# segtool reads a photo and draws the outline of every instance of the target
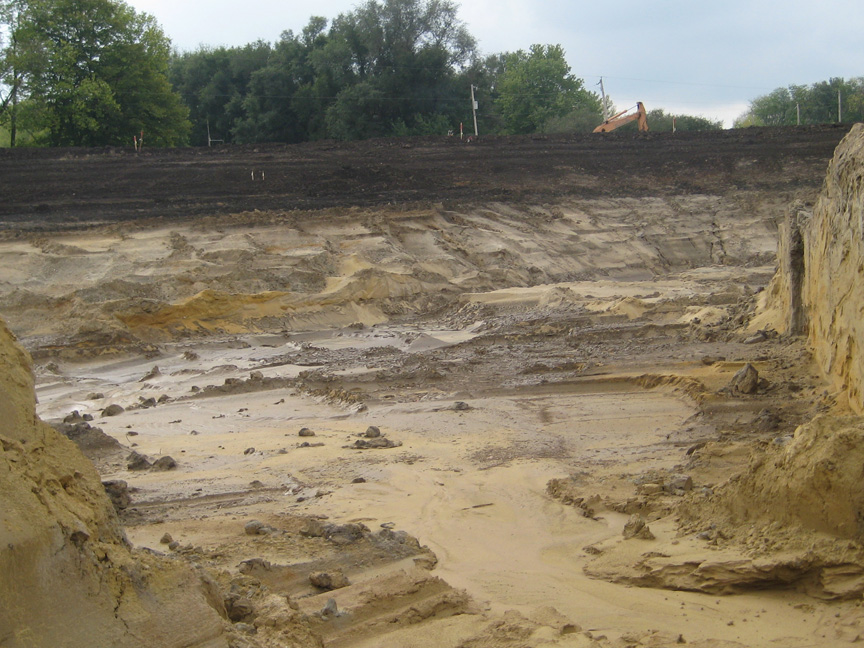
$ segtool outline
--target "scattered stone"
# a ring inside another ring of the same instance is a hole
[[[136,431],[131,430],[127,432],[126,432],[125,436],[132,437],[138,436],[140,434]]]
[[[744,344],[748,344],[747,345],[759,343],[766,341],[769,337],[765,330],[758,330],[757,333],[748,338],[744,340]]]
[[[655,495],[661,493],[664,487],[659,484],[655,483],[647,483],[639,486],[638,489],[639,493],[650,496],[651,495]]]
[[[315,572],[309,575],[309,580],[312,585],[321,589],[330,590],[339,589],[350,585],[350,581],[339,568],[330,572]]]
[[[158,471],[166,471],[173,470],[177,468],[177,464],[175,460],[170,456],[165,455],[156,460],[152,465],[152,469]]]
[[[656,538],[650,530],[644,518],[641,515],[633,514],[623,528],[623,535],[625,539],[631,539],[635,538],[647,540],[652,540]]]
[[[299,429],[298,436],[303,437],[313,437],[316,435],[313,431],[306,427]]]
[[[193,351],[187,351],[183,353],[183,358],[188,361],[194,361],[199,359],[199,354]]]
[[[157,400],[157,403],[162,404],[172,401],[171,397],[166,394],[162,394]]]
[[[351,483],[354,484],[366,483],[366,479],[362,477],[358,477],[354,479],[353,479]]]
[[[138,382],[143,382],[151,379],[161,375],[161,371],[159,370],[158,366],[154,366],[150,371],[141,378]]]
[[[353,449],[387,449],[401,446],[402,442],[395,442],[386,438],[381,437],[377,438],[373,438],[369,440],[361,439],[356,440],[352,446],[346,446]]]
[[[248,485],[253,488],[262,488],[264,487],[264,483],[259,480],[254,480]]]
[[[751,394],[755,393],[757,389],[759,380],[758,371],[748,362],[744,367],[735,374],[727,387],[732,393]]]
[[[253,520],[245,524],[244,528],[246,535],[261,535],[267,532],[261,531],[267,527],[263,523],[257,520]]]
[[[270,571],[272,567],[271,563],[261,558],[252,558],[241,562],[238,566],[238,571],[244,574],[248,574],[256,570]]]
[[[152,397],[147,398],[139,397],[139,406],[142,408],[148,408],[155,407],[157,404],[156,399]]]
[[[160,539],[160,543],[163,544],[169,545],[174,541],[173,538],[170,533],[167,532],[163,534],[163,535]]]
[[[693,479],[688,475],[672,475],[666,481],[663,489],[672,494],[677,494],[680,492],[690,492],[693,488]]]
[[[326,531],[324,524],[320,520],[314,519],[310,519],[307,523],[306,527],[300,530],[300,535],[307,537],[325,537]]]
[[[127,469],[131,471],[139,471],[148,470],[152,467],[152,463],[147,458],[136,451],[132,451],[127,458]]]
[[[252,635],[257,634],[257,629],[254,625],[242,622],[237,622],[233,627],[238,631],[248,635]]]
[[[453,408],[454,411],[467,411],[473,409],[470,405],[462,401],[458,401],[454,403]]]
[[[128,507],[131,501],[127,482],[122,480],[111,480],[102,482],[104,488],[116,511],[120,512]]]
[[[245,450],[244,451],[244,455],[251,455],[255,453],[256,449],[254,447],[250,447]]]
[[[701,360],[702,364],[706,366],[710,366],[715,364],[726,360],[726,358],[722,356],[703,356]]]
[[[196,393],[200,391],[200,387],[198,386],[193,385],[190,389],[191,392]]]
[[[755,429],[760,432],[772,432],[776,430],[781,426],[781,418],[768,409],[762,409],[759,413],[753,423],[754,423]]]
[[[100,392],[91,392],[86,396],[86,400],[99,400],[104,398],[104,393]]]
[[[225,607],[229,618],[232,622],[237,623],[249,619],[254,616],[255,612],[253,604],[248,598],[235,595],[229,595],[225,600]]]
[[[121,406],[116,404],[112,404],[103,409],[101,415],[104,417],[111,417],[116,416],[123,413],[126,410]]]
[[[169,550],[176,551],[180,546],[180,542],[175,540],[175,541],[170,542],[168,546]]]
[[[366,534],[370,533],[369,529],[361,523],[348,523],[343,525],[330,524],[325,526],[325,538],[337,545],[347,545],[361,540]]]
[[[699,450],[703,448],[707,445],[707,442],[703,441],[690,446],[686,452],[686,456],[691,456]]]
[[[73,410],[63,419],[63,423],[72,424],[78,423],[80,422],[84,422],[84,419],[78,411],[79,410]]]
[[[329,598],[320,613],[321,616],[327,618],[325,617],[337,616],[339,615],[338,608],[336,602],[334,598]]]
[[[261,381],[265,378],[262,372],[258,370],[257,370],[255,371],[250,372],[250,377],[248,378],[252,381]]]
[[[373,425],[368,427],[366,431],[364,436],[368,439],[372,439],[381,437],[381,433],[380,429],[376,426]]]
[[[288,453],[287,449],[284,448],[280,448],[277,452],[278,455],[284,455]]]

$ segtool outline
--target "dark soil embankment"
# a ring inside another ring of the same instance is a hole
[[[606,135],[558,135],[527,137],[487,137],[470,144],[457,138],[435,137],[341,143],[329,141],[290,146],[268,145],[215,148],[151,149],[138,156],[130,149],[0,149],[0,228],[49,229],[54,226],[129,220],[227,214],[257,210],[281,212],[351,206],[415,205],[433,202],[547,202],[572,197],[667,195],[686,193],[726,193],[733,190],[817,189],[836,145],[849,129],[848,125],[791,128],[756,128],[698,133],[618,133]]]

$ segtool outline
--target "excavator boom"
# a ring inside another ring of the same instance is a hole
[[[620,112],[606,120],[600,125],[594,129],[593,133],[608,132],[614,130],[627,123],[634,121],[638,121],[638,130],[644,132],[648,132],[647,114],[644,106],[642,102],[637,102],[636,108],[636,112],[629,112],[633,109],[630,109]]]

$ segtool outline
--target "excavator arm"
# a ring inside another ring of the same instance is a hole
[[[636,111],[631,113],[632,108],[618,113],[605,121],[600,125],[594,129],[593,133],[608,132],[614,130],[627,123],[634,121],[638,121],[638,130],[644,132],[648,132],[647,114],[644,106],[641,102],[637,102]]]

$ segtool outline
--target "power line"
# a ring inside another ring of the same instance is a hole
[[[635,82],[690,86],[695,87],[702,87],[723,88],[749,90],[771,90],[775,89],[762,86],[752,86],[697,82],[648,79],[644,79],[629,77],[622,77],[612,76],[605,74],[601,75],[597,74],[578,75],[578,76],[593,77]]]

